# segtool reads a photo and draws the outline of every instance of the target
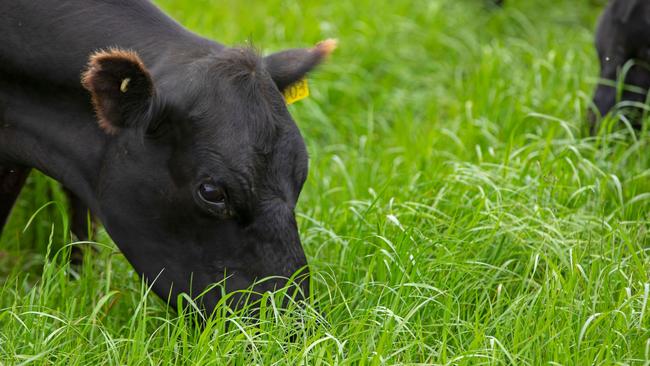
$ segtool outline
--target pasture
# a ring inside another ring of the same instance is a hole
[[[94,239],[96,251],[85,256],[83,267],[70,267],[66,259],[71,245],[80,245],[67,233],[66,200],[58,184],[41,174],[32,174],[0,241],[0,365],[186,364],[191,365],[435,365],[650,364],[650,124],[636,132],[616,113],[606,120],[596,136],[588,136],[585,118],[599,69],[592,41],[595,23],[603,5],[588,1],[514,0],[503,9],[489,8],[480,0],[237,1],[195,0],[156,0],[167,13],[197,33],[230,45],[251,43],[265,53],[295,46],[309,46],[324,38],[339,38],[339,49],[310,79],[311,96],[289,107],[307,143],[311,169],[297,209],[300,232],[312,273],[312,294],[307,306],[281,310],[282,292],[265,298],[258,321],[224,307],[197,327],[195,317],[178,314],[148,290],[101,228]]]

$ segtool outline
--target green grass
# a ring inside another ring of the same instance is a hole
[[[64,200],[55,182],[33,175],[2,238],[0,257],[0,364],[109,364],[314,365],[477,364],[650,365],[650,135],[647,130],[635,136],[614,116],[596,137],[588,137],[583,123],[598,70],[591,37],[600,6],[577,0],[513,0],[504,11],[486,9],[480,0],[391,1],[387,0],[329,1],[197,1],[163,0],[161,6],[194,31],[229,44],[250,42],[268,52],[288,47],[305,46],[335,36],[341,45],[328,64],[311,78],[312,97],[290,107],[306,139],[311,158],[310,175],[298,206],[300,230],[312,270],[313,294],[309,306],[283,312],[274,307],[280,295],[268,298],[259,323],[235,314],[216,316],[204,328],[192,326],[191,319],[166,310],[164,303],[148,292],[105,234],[99,234],[100,252],[86,257],[84,270],[71,276],[58,248],[66,242]],[[38,213],[27,229],[22,231],[34,213],[50,201],[57,202]]]

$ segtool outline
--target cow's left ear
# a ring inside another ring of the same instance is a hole
[[[133,51],[117,49],[110,49],[106,51],[98,51],[90,56],[88,66],[82,77],[82,85],[91,93],[93,105],[101,128],[108,133],[115,134],[122,128],[134,126],[146,119],[154,98],[154,88],[150,74],[138,55]]]
[[[305,77],[307,73],[311,71],[322,62],[334,51],[337,46],[337,41],[333,39],[329,39],[319,43],[314,47],[306,49],[293,49],[279,52],[265,57],[264,62],[265,67],[271,76],[280,91],[284,91],[289,86]]]

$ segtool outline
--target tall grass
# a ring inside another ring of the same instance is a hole
[[[280,310],[281,293],[267,296],[258,322],[222,308],[202,326],[194,326],[194,318],[171,311],[143,285],[104,233],[98,234],[99,251],[87,256],[82,271],[70,269],[65,260],[68,245],[64,200],[57,186],[43,176],[33,175],[2,238],[0,305],[0,362],[7,364],[286,364],[290,365],[473,364],[650,364],[650,138],[647,130],[634,134],[615,113],[594,137],[587,136],[584,122],[592,88],[597,81],[597,63],[591,40],[599,7],[584,1],[511,1],[504,10],[488,9],[480,0],[392,1],[195,1],[163,0],[158,4],[194,31],[229,44],[252,42],[269,52],[287,47],[306,46],[328,37],[339,38],[341,46],[329,63],[311,78],[312,97],[290,108],[308,144],[311,160],[310,175],[298,207],[300,231],[312,270],[312,297],[307,306]],[[40,211],[23,231],[33,214],[49,202],[56,202]]]

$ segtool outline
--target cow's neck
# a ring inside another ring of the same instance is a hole
[[[93,209],[92,192],[94,188],[108,138],[94,125],[92,111],[83,104],[81,91],[74,91],[57,88],[48,88],[41,85],[32,85],[27,81],[18,81],[8,82],[4,79],[0,84],[0,164],[17,164],[37,169],[59,181],[78,195]]]
[[[192,34],[162,12],[148,0],[87,0],[41,1],[0,1],[0,73],[4,71],[14,74],[21,74],[41,80],[47,80],[58,85],[65,85],[72,87],[79,84],[80,71],[86,64],[91,53],[100,49],[118,47],[137,51],[148,66],[155,62],[159,54],[172,52],[181,57],[189,56],[196,49],[213,46],[213,42]]]

